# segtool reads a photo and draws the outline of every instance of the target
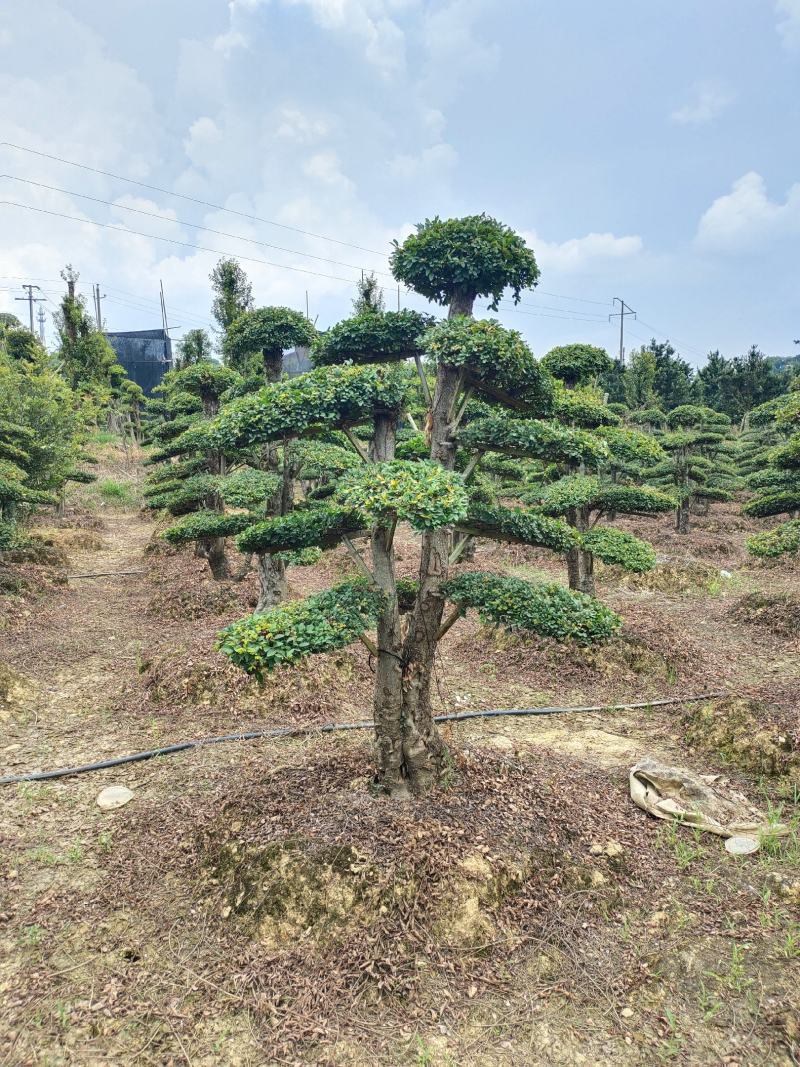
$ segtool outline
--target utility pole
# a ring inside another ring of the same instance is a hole
[[[33,297],[33,290],[41,291],[39,285],[23,284],[21,287],[27,291],[27,296],[23,297],[16,297],[15,300],[20,301],[27,301],[29,304],[29,312],[30,332],[34,334],[34,303],[41,302],[45,299],[42,297]]]
[[[101,301],[106,298],[106,294],[100,294],[100,288],[98,283],[93,284],[93,300],[95,308],[95,313],[97,328],[97,332],[103,332],[103,327]]]
[[[636,319],[637,313],[620,298],[614,296],[613,304],[619,303],[620,307],[620,312],[616,312],[609,314],[609,322],[616,317],[620,317],[620,328],[619,359],[620,365],[624,367],[625,361],[624,336],[624,320],[626,315],[633,315]]]
[[[160,280],[160,299],[162,315],[162,320],[165,337],[167,339],[169,330],[167,316],[165,301],[163,282],[164,281]]]
[[[43,307],[39,307],[37,317],[38,319],[40,340],[43,346],[45,345],[45,326],[46,316]]]

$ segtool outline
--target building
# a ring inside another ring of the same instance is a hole
[[[172,368],[172,346],[170,338],[164,329],[134,331],[110,332],[105,334],[116,354],[128,377],[139,385],[148,397],[161,381],[165,373]]]
[[[288,376],[293,377],[297,375],[311,370],[313,366],[310,357],[310,351],[309,347],[299,346],[294,349],[284,354],[283,367]]]

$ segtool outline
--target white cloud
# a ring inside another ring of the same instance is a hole
[[[279,111],[279,123],[276,130],[276,134],[279,138],[301,144],[310,143],[324,138],[329,132],[330,127],[325,119],[308,114],[299,108],[286,106]]]
[[[317,24],[326,29],[347,33],[357,39],[363,47],[366,59],[387,78],[397,74],[405,68],[405,33],[391,16],[416,3],[416,0],[282,0],[289,6],[304,6],[310,9]]]
[[[187,156],[195,166],[204,166],[208,160],[209,154],[217,150],[222,140],[222,132],[214,119],[208,116],[202,116],[194,121],[191,125],[187,136],[184,140],[184,149]]]
[[[776,10],[779,16],[778,27],[784,46],[790,49],[800,48],[800,0],[776,0]]]
[[[310,157],[304,165],[303,170],[307,176],[327,186],[334,187],[345,192],[351,192],[354,188],[354,183],[342,172],[340,160],[336,153],[331,151],[317,153]]]
[[[611,232],[601,233],[592,232],[583,237],[569,239],[563,242],[548,242],[542,239],[533,231],[528,231],[524,235],[527,242],[534,251],[541,269],[565,273],[579,272],[604,260],[617,260],[626,259],[639,255],[643,250],[643,242],[641,236],[633,235],[617,237]]]
[[[398,154],[390,163],[390,168],[394,175],[404,180],[434,179],[451,170],[458,161],[458,155],[453,146],[445,142],[440,142],[424,149],[416,154]]]
[[[213,46],[214,50],[222,54],[225,58],[229,58],[236,49],[249,47],[249,39],[242,31],[231,29],[225,33],[217,36],[213,42]]]
[[[672,112],[670,116],[673,122],[688,125],[703,125],[713,120],[731,103],[734,97],[730,90],[720,84],[712,82],[702,82],[694,87],[694,96],[690,102]]]
[[[800,182],[791,186],[784,203],[769,200],[764,178],[752,170],[734,182],[731,192],[717,198],[705,212],[699,223],[696,242],[703,249],[734,252],[763,247],[782,234],[795,233],[800,230]]]

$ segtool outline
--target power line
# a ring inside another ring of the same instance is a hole
[[[109,229],[121,233],[143,237],[222,256],[230,255],[234,258],[282,269],[353,284],[357,279],[343,278],[286,264],[275,263],[267,260],[238,254],[234,254],[181,240],[147,233],[122,226],[80,218],[52,210],[7,200],[0,200],[0,204],[19,208],[64,219],[86,225]]]
[[[156,219],[160,221],[205,231],[209,233],[279,251],[354,270],[365,270],[361,266],[339,261],[329,258],[240,235],[218,230],[204,224],[199,224],[180,219],[170,219],[158,213],[118,203],[73,190],[69,190],[9,174],[2,174],[0,177],[66,195],[76,197],[114,208]],[[393,277],[390,272],[371,269],[371,273],[380,274],[387,277]]]
[[[386,277],[393,277],[391,272],[379,270],[341,261],[245,236],[215,229],[202,223],[194,223],[180,218],[170,219],[158,213],[122,204],[91,195],[8,174],[2,174],[0,177],[69,196],[75,197],[175,225],[183,226],[231,239],[318,261],[353,270],[365,271]],[[540,294],[559,299],[587,303],[600,306],[607,306],[608,302],[585,298],[575,297],[539,290]],[[564,308],[525,301],[519,303],[525,307],[534,307],[552,311],[567,311]],[[403,289],[407,294],[413,291]]]
[[[117,180],[131,184],[219,211],[235,215],[239,217],[277,227],[309,237],[385,257],[386,253],[310,231],[253,214],[236,210],[228,207],[131,178],[62,157],[5,141],[0,142],[0,146],[14,149]]]
[[[108,229],[125,235],[140,236],[178,246],[222,256],[230,256],[236,259],[268,266],[281,270],[287,270],[352,285],[358,280],[354,278],[345,278],[287,264],[276,263],[265,259],[228,252],[210,247],[133,229],[128,227],[76,217],[65,213],[3,199],[0,204],[64,219],[85,225]],[[528,312],[515,307],[504,309],[520,314],[547,316],[540,312]],[[574,321],[596,321],[575,316],[562,316],[573,318]],[[387,287],[380,286],[382,291],[389,291]],[[420,297],[413,292],[408,295]]]

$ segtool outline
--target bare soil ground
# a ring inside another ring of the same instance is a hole
[[[740,860],[725,853],[719,840],[654,821],[628,798],[628,769],[644,755],[727,776],[760,807],[796,827],[799,793],[800,646],[791,607],[800,589],[796,564],[765,568],[747,561],[743,540],[753,524],[722,505],[682,539],[663,521],[628,524],[653,541],[662,559],[656,572],[637,580],[606,570],[598,592],[626,618],[623,636],[601,649],[584,651],[497,634],[466,618],[449,631],[436,669],[439,710],[609,703],[726,690],[737,699],[641,711],[476,721],[445,730],[453,752],[452,782],[427,800],[397,805],[370,794],[371,752],[367,733],[215,746],[54,782],[0,787],[0,1065],[167,1065],[366,1064],[407,1065],[696,1064],[785,1065],[800,1063],[800,848],[796,832]],[[0,774],[82,763],[189,738],[269,725],[311,725],[370,717],[369,654],[359,646],[274,676],[261,691],[212,650],[215,632],[254,604],[254,580],[219,586],[190,552],[173,553],[135,506],[103,507],[81,490],[64,519],[43,531],[58,557],[8,568],[26,581],[0,600]],[[472,567],[564,580],[564,567],[543,552],[480,544]],[[349,573],[349,559],[337,550],[313,568],[291,570],[292,591],[303,595]],[[126,784],[136,795],[126,807],[103,813],[94,798],[110,784]],[[145,574],[63,581],[63,573],[141,569]],[[114,476],[136,485],[136,463],[111,456]],[[412,539],[400,539],[401,570],[411,576],[417,564]]]

